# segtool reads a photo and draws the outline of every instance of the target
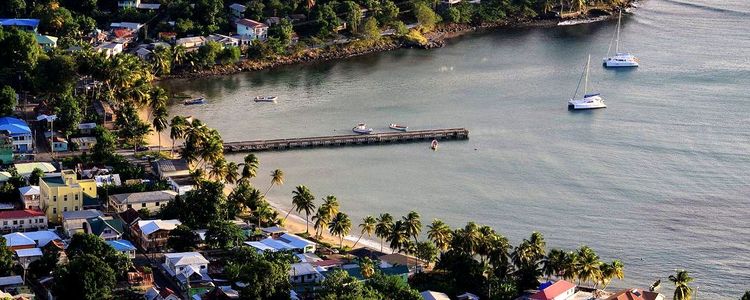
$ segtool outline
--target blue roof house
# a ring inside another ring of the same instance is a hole
[[[0,117],[0,130],[5,130],[10,133],[13,143],[13,151],[17,153],[27,153],[33,151],[33,141],[31,129],[25,121],[12,117]]]
[[[16,27],[24,30],[36,32],[40,21],[39,19],[0,19],[0,26],[7,27]]]

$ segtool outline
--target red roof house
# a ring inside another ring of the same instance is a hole
[[[546,288],[532,295],[530,299],[537,300],[564,300],[569,298],[575,294],[576,285],[564,280],[560,280]]]
[[[618,292],[612,296],[606,299],[609,300],[664,300],[664,296],[658,293],[636,289],[629,289],[623,290]]]

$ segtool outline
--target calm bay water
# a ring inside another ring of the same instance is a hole
[[[456,227],[472,220],[492,226],[516,244],[535,230],[544,233],[549,246],[572,249],[587,243],[606,260],[621,258],[626,266],[626,280],[613,282],[614,287],[646,287],[659,277],[669,298],[672,290],[665,278],[677,269],[688,269],[696,279],[697,299],[738,299],[750,280],[750,160],[749,153],[750,122],[750,2],[743,0],[714,1],[650,0],[623,21],[623,47],[640,57],[642,66],[636,70],[605,70],[598,66],[614,31],[616,21],[562,28],[509,29],[465,36],[436,51],[402,50],[335,62],[292,66],[275,70],[188,81],[178,80],[163,83],[172,91],[208,97],[207,106],[172,106],[171,114],[192,115],[219,129],[226,141],[349,133],[353,124],[362,121],[383,132],[391,122],[407,124],[410,128],[467,127],[472,133],[469,141],[443,142],[438,152],[429,151],[427,143],[260,153],[261,169],[255,184],[265,188],[271,169],[280,168],[286,172],[286,184],[268,194],[271,200],[288,207],[294,185],[305,184],[319,197],[334,193],[357,225],[364,215],[390,212],[398,216],[417,209],[425,224],[437,217]],[[567,112],[565,103],[572,94],[588,53],[592,54],[592,83],[610,105],[605,111]],[[279,95],[279,104],[253,103],[255,95]]]

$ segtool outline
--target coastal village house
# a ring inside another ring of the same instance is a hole
[[[157,10],[161,7],[159,3],[142,3],[141,0],[119,0],[118,3],[118,7],[122,9],[123,8],[134,8],[148,10]]]
[[[268,25],[257,21],[243,18],[236,21],[237,34],[241,37],[246,40],[258,40],[265,41],[267,37]]]
[[[84,197],[95,200],[97,196],[96,182],[92,179],[78,180],[75,172],[71,170],[63,170],[59,176],[55,176],[45,177],[40,179],[40,197],[43,210],[47,215],[48,219],[53,222],[61,222],[62,218],[62,213],[69,211],[77,211],[83,209],[84,201]]]
[[[123,52],[123,44],[119,43],[111,42],[105,42],[93,48],[97,52],[99,52],[104,53],[106,57],[110,57],[114,56]]]
[[[0,231],[5,232],[30,231],[43,230],[47,229],[48,224],[46,215],[40,211],[25,209],[23,210],[18,210],[0,211]]]
[[[61,238],[53,231],[41,230],[40,231],[28,232],[23,233],[17,232],[3,235],[6,241],[6,245],[12,250],[36,248],[42,248],[53,242],[61,242]]]
[[[63,212],[62,217],[62,224],[66,234],[72,237],[76,233],[80,232],[84,232],[84,225],[88,219],[104,216],[102,212],[94,209],[85,209],[87,210],[73,211]]]
[[[19,188],[20,199],[23,204],[23,207],[26,209],[40,210],[40,190],[39,186],[27,186]]]
[[[114,219],[110,217],[106,217],[98,216],[100,217],[91,218],[86,220],[86,223],[83,224],[84,228],[84,232],[95,235],[101,238],[106,241],[117,240],[121,239],[123,237],[124,229],[124,222],[118,219]]]
[[[146,208],[153,213],[157,212],[165,205],[176,197],[177,193],[173,191],[167,190],[165,191],[156,191],[132,193],[111,195],[108,200],[110,208],[115,210],[119,213],[131,208],[138,210]]]
[[[662,294],[654,292],[647,291],[636,289],[625,289],[627,290],[622,290],[618,292],[606,299],[607,300],[663,300],[666,298]]]
[[[305,239],[296,235],[288,233],[283,233],[274,238],[275,237],[268,237],[262,240],[245,242],[245,244],[253,248],[258,252],[261,253],[265,251],[275,252],[284,251],[291,251],[297,253],[314,253],[316,248],[316,243]]]
[[[291,264],[289,272],[290,279],[290,283],[295,284],[305,284],[318,283],[323,281],[324,277],[321,273],[316,267],[309,263],[304,262],[302,263],[297,263]]]
[[[183,195],[187,192],[192,190],[196,188],[197,182],[194,177],[190,175],[184,176],[173,176],[167,178],[167,183],[170,185],[171,189],[179,195]]]
[[[183,284],[189,279],[191,283],[203,281],[210,281],[211,279],[208,274],[208,265],[209,261],[203,257],[199,252],[183,252],[181,253],[164,253],[165,261],[163,264],[164,269],[173,277]]]
[[[95,137],[91,137],[85,136],[87,137],[77,137],[71,138],[71,142],[77,145],[78,149],[81,151],[91,151],[96,143],[96,139]]]
[[[178,220],[141,220],[134,224],[131,229],[132,239],[136,244],[140,248],[147,251],[161,249],[165,247],[169,236],[169,233],[182,223]]]
[[[17,118],[11,117],[0,117],[0,129],[9,132],[13,142],[13,150],[17,153],[22,153],[31,152],[33,149],[33,142],[32,133],[27,123]]]
[[[182,46],[186,48],[188,50],[194,50],[203,45],[206,43],[206,39],[204,37],[200,36],[195,36],[197,37],[188,37],[177,39],[175,42],[175,46]]]
[[[186,160],[178,159],[163,159],[157,161],[153,163],[153,169],[157,176],[158,175],[160,179],[166,179],[170,177],[186,176],[190,176],[190,170],[189,165]]]
[[[244,13],[246,10],[246,6],[238,3],[231,3],[233,4],[229,5],[230,17],[232,21],[235,21],[243,17]]]
[[[173,291],[169,288],[165,287],[160,290],[155,287],[150,287],[144,294],[144,300],[181,300],[181,298]]]
[[[131,259],[135,258],[136,252],[136,248],[130,241],[122,239],[119,239],[115,240],[107,240],[107,244],[108,244],[117,251],[126,255]]]
[[[20,175],[25,178],[28,179],[32,173],[34,169],[38,169],[42,170],[45,176],[54,174],[58,170],[55,166],[50,163],[46,162],[32,162],[28,163],[23,163],[13,164],[19,174]]]
[[[530,297],[531,300],[565,300],[571,298],[575,293],[576,285],[564,280],[560,280],[544,288]]]

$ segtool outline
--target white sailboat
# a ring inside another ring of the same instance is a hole
[[[568,108],[572,110],[582,110],[591,109],[606,108],[606,103],[605,105],[604,100],[599,93],[593,92],[588,94],[588,81],[590,65],[591,56],[589,54],[584,74],[581,75],[586,78],[582,81],[584,81],[583,98],[576,98],[580,87],[581,80],[579,78],[579,83],[573,96],[568,102]]]
[[[620,9],[616,31],[615,35],[615,39],[616,47],[614,56],[610,56],[611,46],[611,42],[607,53],[608,57],[603,58],[603,65],[608,68],[627,67],[638,67],[639,63],[637,58],[631,54],[627,52],[620,52],[619,46],[620,38],[621,21],[622,13],[622,9]]]

